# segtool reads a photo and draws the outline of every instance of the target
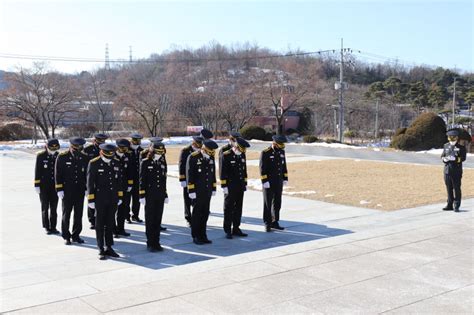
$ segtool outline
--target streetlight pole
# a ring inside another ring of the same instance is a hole
[[[455,123],[455,106],[456,90],[456,78],[454,78],[453,96],[452,107],[452,116],[453,114],[452,122],[452,126],[454,129]]]
[[[340,68],[339,89],[339,140],[342,144],[343,140],[344,128],[344,114],[343,93],[344,88],[343,79],[343,62],[344,64],[343,55],[343,40],[341,37],[341,47],[340,58],[341,56],[340,64]]]

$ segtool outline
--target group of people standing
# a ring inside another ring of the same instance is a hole
[[[48,140],[45,150],[38,153],[35,170],[35,188],[40,197],[43,227],[47,234],[59,234],[57,228],[57,205],[60,198],[62,203],[61,233],[66,245],[85,243],[81,236],[84,198],[87,194],[88,216],[91,229],[95,229],[100,260],[110,257],[121,257],[113,250],[114,238],[131,236],[125,229],[125,221],[144,222],[139,218],[140,204],[144,206],[147,247],[150,252],[162,251],[160,240],[160,232],[167,229],[161,225],[164,207],[168,202],[166,148],[161,138],[151,138],[149,148],[141,148],[142,134],[132,134],[129,139],[117,139],[114,144],[106,141],[107,135],[101,133],[94,135],[93,143],[84,148],[86,140],[79,137],[71,137],[69,150],[59,153],[59,142],[56,138]],[[183,189],[184,216],[191,230],[191,235],[194,243],[200,245],[212,243],[207,236],[207,223],[210,212],[210,202],[217,189],[215,152],[218,148],[211,131],[204,129],[194,137],[191,144],[182,149],[179,160],[179,180]],[[221,148],[219,155],[219,177],[224,196],[224,232],[227,239],[248,236],[240,228],[244,193],[247,189],[246,149],[251,146],[238,132],[232,132],[229,136],[229,143]],[[274,229],[283,230],[279,223],[282,190],[288,179],[284,145],[287,139],[283,136],[274,136],[272,145],[261,153],[260,168],[264,199],[263,219],[267,233]],[[70,220],[73,214],[73,226],[70,232]]]

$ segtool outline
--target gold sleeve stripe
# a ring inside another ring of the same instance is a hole
[[[287,177],[288,175],[288,173],[284,173],[284,176]]]
[[[247,179],[249,178],[244,178],[245,181],[249,180]]]
[[[57,184],[56,183],[55,188],[63,188],[63,184]]]
[[[220,181],[221,185],[225,185],[227,182],[227,180],[225,179],[221,179]]]
[[[40,183],[40,180],[35,180],[34,183],[36,184]]]
[[[261,179],[267,179],[267,175],[263,175],[262,174]]]
[[[195,185],[193,184],[188,184],[188,189],[194,189],[195,187]]]
[[[118,196],[121,197],[123,196],[123,191],[118,191]]]
[[[87,200],[90,200],[95,199],[95,195],[93,194],[89,194],[87,198],[89,199]]]
[[[186,178],[185,175],[181,175],[180,174],[179,179],[185,179]]]
[[[216,187],[216,183],[214,181],[213,186],[214,187]]]
[[[128,180],[128,184],[133,184],[135,182],[132,180]]]
[[[145,194],[145,190],[141,190],[140,189],[139,194]]]

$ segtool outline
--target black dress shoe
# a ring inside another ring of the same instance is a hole
[[[274,222],[276,223],[273,223],[271,227],[274,229],[280,230],[284,230],[285,228],[280,226],[278,222]]]
[[[112,247],[108,247],[105,251],[105,255],[112,257],[119,258],[120,256],[119,254],[114,251]]]
[[[205,244],[203,241],[198,238],[193,238],[193,240],[194,244],[198,245],[202,245]]]
[[[99,255],[99,260],[106,260],[106,254],[104,250],[100,250]]]
[[[129,217],[126,219],[127,223],[132,224],[131,218]]]
[[[91,230],[95,230],[95,225],[93,224],[91,224],[90,227]]]
[[[232,239],[233,238],[231,233],[226,233],[226,237],[225,235],[226,239]]]
[[[50,230],[51,234],[59,234],[60,233],[57,229],[54,229]]]
[[[157,249],[155,247],[151,246],[147,246],[148,251],[151,252],[157,252]]]
[[[166,227],[162,226],[160,226],[160,231],[165,231],[168,229]]]
[[[51,231],[52,230],[46,229],[45,228],[45,232],[47,235],[51,235],[52,234]]]
[[[213,242],[207,238],[206,238],[201,241],[205,243],[203,244],[210,244]]]
[[[449,211],[453,210],[453,207],[448,205],[443,208],[441,209],[445,211]]]
[[[143,222],[143,220],[141,220],[138,216],[134,216],[133,215],[132,220],[139,223]]]
[[[120,231],[122,232],[117,233],[118,235],[127,237],[131,235],[131,234],[125,231]]]
[[[114,233],[113,237],[116,238],[120,238],[120,235],[116,233]]]
[[[455,212],[460,212],[460,209],[459,208],[455,208],[454,211]]]
[[[271,232],[271,226],[269,225],[265,225],[265,231],[267,232]]]
[[[75,238],[74,239],[73,237],[72,242],[77,242],[75,243],[81,244],[85,243],[85,241],[79,237]]]
[[[236,236],[245,237],[249,236],[248,235],[247,233],[243,233],[240,229],[239,227],[238,229],[234,229],[232,234]]]
[[[71,245],[72,244],[70,239],[65,239],[64,243],[66,244],[64,245]]]
[[[155,251],[163,251],[163,247],[159,244],[158,244],[155,246],[153,247],[157,250]]]

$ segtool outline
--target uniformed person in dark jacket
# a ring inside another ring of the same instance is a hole
[[[183,188],[184,210],[184,217],[190,227],[191,225],[191,200],[188,193],[186,177],[186,166],[187,160],[190,154],[197,151],[201,150],[203,138],[200,136],[193,136],[193,142],[189,145],[183,148],[181,151],[178,164],[179,170],[179,179],[180,183]]]
[[[239,236],[247,236],[247,234],[242,232],[240,228],[244,192],[246,191],[247,183],[247,172],[245,156],[246,149],[251,146],[247,141],[242,138],[236,138],[233,147],[222,154],[220,165],[220,181],[224,194],[224,222],[223,227],[226,234],[226,238],[232,239],[232,235]]]
[[[287,184],[288,178],[288,174],[284,148],[287,141],[286,137],[282,135],[273,136],[272,146],[262,151],[260,158],[260,172],[263,189],[264,203],[263,220],[265,224],[266,231],[269,232],[273,229],[283,230],[284,228],[279,225],[281,201],[283,186]]]
[[[49,139],[44,150],[38,153],[36,158],[35,173],[34,186],[36,191],[39,195],[41,203],[42,224],[47,234],[57,234],[60,232],[56,229],[57,221],[57,211],[58,197],[55,189],[54,168],[56,159],[58,155],[59,143],[58,139]]]
[[[116,157],[120,162],[121,171],[122,175],[122,185],[121,189],[123,193],[122,203],[118,207],[116,218],[116,222],[114,234],[115,237],[126,236],[130,236],[130,233],[126,232],[124,227],[126,218],[129,216],[130,208],[130,201],[131,193],[133,182],[133,178],[132,169],[130,166],[130,158],[131,160],[129,149],[131,144],[129,140],[125,139],[116,140],[117,149],[116,153]]]
[[[447,190],[448,197],[446,206],[442,209],[446,211],[453,210],[458,213],[461,203],[461,182],[463,170],[462,169],[462,164],[466,159],[466,148],[458,143],[459,131],[454,129],[447,132],[448,140],[449,142],[444,145],[443,151],[441,157],[444,164],[444,179]]]
[[[141,146],[141,141],[143,137],[141,134],[135,133],[131,135],[130,161],[130,165],[132,173],[132,180],[131,201],[131,220],[130,215],[126,218],[128,223],[132,223],[132,219],[137,222],[143,222],[139,217],[140,206],[139,199],[139,173],[141,157],[141,152],[144,150]]]
[[[82,152],[85,139],[76,137],[70,139],[70,146],[69,150],[59,154],[56,160],[55,167],[55,185],[58,197],[62,200],[62,235],[66,245],[70,245],[71,241],[79,243],[85,243],[80,237],[82,229],[82,220],[84,201],[84,197],[86,190],[86,176],[88,161],[88,157]],[[71,212],[74,210],[72,235],[69,229]]]
[[[191,231],[194,243],[200,245],[213,242],[207,238],[206,226],[210,211],[210,205],[211,197],[215,195],[216,187],[215,162],[214,158],[215,150],[218,146],[213,140],[204,140],[203,145],[200,151],[193,152],[187,159],[186,172],[186,176],[189,196],[192,200]]]
[[[108,136],[102,133],[98,133],[93,136],[95,137],[94,138],[93,143],[86,145],[83,151],[88,157],[89,161],[99,156],[100,149],[99,147],[102,143],[106,143],[105,142],[108,137]],[[87,210],[88,218],[88,219],[90,223],[90,229],[94,229],[95,227],[95,210],[88,207],[88,212]]]
[[[165,157],[165,147],[163,143],[157,139],[153,139],[149,148],[147,157],[142,160],[140,168],[140,203],[144,204],[145,212],[145,221],[147,241],[147,247],[149,251],[154,252],[163,250],[160,244],[160,234],[162,218],[163,214],[164,204],[168,202],[168,197],[166,184],[167,178],[167,165]]]
[[[122,202],[123,195],[122,186],[121,162],[115,157],[116,145],[109,143],[100,144],[100,156],[93,159],[89,162],[87,174],[88,202],[90,207],[96,211],[96,233],[97,245],[99,249],[99,259],[104,260],[106,256],[117,257],[121,257],[112,249],[113,241],[113,231],[115,227],[114,218],[118,207]],[[106,247],[104,248],[104,242]]]

